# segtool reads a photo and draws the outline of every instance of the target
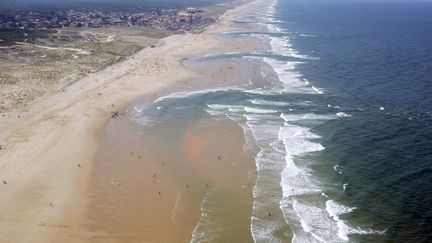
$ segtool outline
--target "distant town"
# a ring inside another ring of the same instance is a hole
[[[7,30],[18,30],[33,31],[54,29],[63,28],[94,28],[118,26],[145,26],[171,30],[189,30],[194,27],[204,25],[215,20],[206,15],[205,11],[198,8],[189,7],[184,9],[153,9],[147,12],[126,12],[122,11],[118,12],[87,11],[75,10],[54,10],[44,13],[32,12],[28,12],[19,15],[6,17],[0,15],[0,29]]]

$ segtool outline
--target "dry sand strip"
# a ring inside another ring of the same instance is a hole
[[[91,161],[97,145],[97,137],[107,120],[116,112],[132,101],[145,96],[150,96],[181,83],[185,80],[200,75],[183,67],[180,62],[185,57],[218,50],[233,51],[233,47],[214,37],[214,33],[231,30],[230,21],[247,9],[259,4],[260,0],[249,3],[228,11],[217,25],[211,26],[204,33],[194,35],[190,34],[170,36],[162,40],[156,48],[147,48],[118,64],[111,66],[92,74],[70,86],[62,92],[35,101],[28,107],[28,111],[13,119],[0,119],[0,139],[2,147],[0,151],[0,242],[74,242],[87,239],[86,235],[72,241],[68,237],[70,233],[79,231],[84,209],[86,205],[86,190],[90,175]]]

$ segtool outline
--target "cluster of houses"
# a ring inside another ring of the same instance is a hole
[[[77,11],[73,10],[65,11],[52,11],[43,14],[32,12],[12,17],[5,17],[0,16],[0,29],[15,29],[32,30],[77,27],[96,28],[100,27],[119,26],[147,26],[170,29],[178,29],[187,28],[194,24],[198,24],[206,21],[205,11],[195,8],[190,7],[185,9],[164,9],[154,10],[147,12],[137,12],[133,13],[123,12],[114,12],[106,13],[99,11]]]

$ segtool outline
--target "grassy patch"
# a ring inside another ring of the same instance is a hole
[[[95,72],[121,60],[156,42],[161,38],[168,36],[170,32],[144,28],[101,28],[99,29],[62,29],[56,32],[39,33],[32,36],[31,41],[26,38],[27,44],[13,45],[12,41],[22,41],[21,37],[22,33],[15,33],[17,37],[9,37],[11,46],[0,48],[0,112],[24,105],[30,101],[44,94],[57,91],[71,84],[91,72]]]
[[[0,29],[0,39],[3,41],[0,41],[0,46],[8,46],[13,45],[17,42],[29,42],[33,43],[36,39],[41,38],[47,38],[52,34],[56,33],[56,31],[54,30],[44,30],[32,31],[18,30]]]

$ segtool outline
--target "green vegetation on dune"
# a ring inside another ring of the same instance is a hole
[[[0,112],[21,106],[44,94],[57,91],[67,86],[88,74],[102,69],[127,57],[150,45],[157,43],[159,39],[170,34],[166,31],[151,30],[146,28],[103,28],[99,29],[63,29],[56,32],[47,33],[40,39],[41,35],[34,35],[32,41],[17,45],[12,45],[0,48]]]
[[[56,31],[54,30],[42,30],[34,31],[16,30],[4,29],[0,29],[0,46],[8,46],[13,45],[17,42],[33,42],[37,39],[43,38],[47,38],[50,35],[56,33]]]

